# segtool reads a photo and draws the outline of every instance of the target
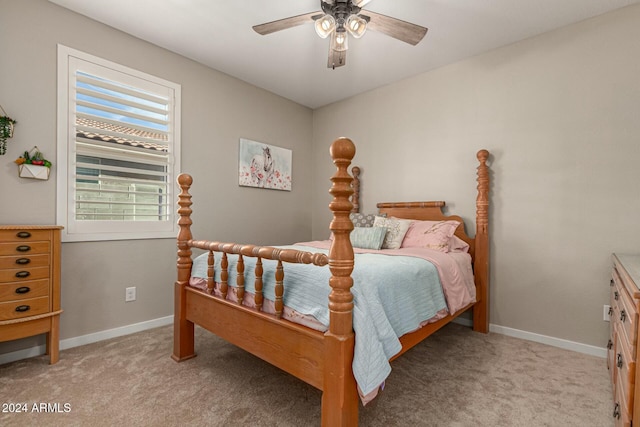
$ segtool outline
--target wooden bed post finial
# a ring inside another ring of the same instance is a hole
[[[353,228],[349,215],[353,207],[350,198],[354,191],[352,187],[352,177],[348,172],[348,167],[355,154],[355,146],[351,140],[346,138],[338,138],[331,146],[330,152],[337,171],[331,179],[333,183],[330,192],[334,197],[329,206],[334,215],[330,227],[334,236],[329,253],[329,263],[332,274],[331,283],[332,291],[329,297],[329,305],[331,318],[330,329],[332,333],[343,335],[352,332],[351,313],[353,306],[353,297],[350,291],[353,282],[351,275],[354,263],[354,255],[350,240],[350,234]],[[333,317],[337,317],[336,322]]]
[[[330,318],[329,329],[325,334],[325,359],[322,404],[322,426],[335,426],[358,425],[358,396],[356,383],[352,371],[352,366],[355,341],[352,322],[353,298],[351,291],[353,280],[351,276],[354,266],[354,252],[350,240],[350,234],[353,228],[349,215],[353,207],[350,198],[354,191],[352,187],[352,178],[347,170],[355,154],[355,146],[352,141],[346,138],[339,138],[331,144],[330,153],[337,170],[331,179],[333,183],[330,192],[334,197],[329,206],[334,215],[330,227],[334,237],[329,252],[329,267],[332,275],[329,282],[332,289],[329,296],[329,304]]]
[[[474,305],[473,314],[473,330],[486,333],[489,332],[489,243],[488,235],[489,217],[488,213],[490,182],[489,169],[486,163],[489,157],[489,151],[484,149],[477,152],[477,158],[480,164],[477,169],[477,173],[478,191],[476,203],[476,226],[474,271],[477,293],[476,298],[478,302]]]
[[[191,214],[192,196],[188,193],[193,181],[191,176],[187,174],[180,174],[177,180],[181,190],[178,196],[178,205],[180,206],[177,212],[179,216],[178,222],[179,230],[177,239],[178,253],[178,282],[184,285],[188,283],[191,267],[191,250],[186,242],[192,239],[192,235],[190,227],[192,225]]]
[[[478,185],[477,208],[477,223],[485,229],[480,231],[486,234],[488,225],[488,211],[489,199],[488,195],[489,191],[489,171],[486,163],[490,153],[484,149],[477,152],[477,157],[480,163],[478,167]]]
[[[182,361],[195,356],[194,337],[194,324],[186,319],[186,287],[189,281],[192,266],[191,249],[187,243],[192,237],[190,226],[192,225],[191,214],[192,196],[188,193],[194,179],[188,174],[180,174],[177,180],[181,190],[178,199],[179,208],[177,212],[179,216],[178,222],[179,228],[177,240],[177,268],[178,276],[174,286],[174,345],[172,358],[177,361]]]

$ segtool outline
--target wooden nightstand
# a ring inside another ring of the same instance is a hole
[[[59,317],[62,312],[60,305],[60,268],[61,226],[34,226],[30,225],[0,226],[0,341],[8,341],[44,333],[47,335],[46,345],[51,364],[57,363],[59,355]]]

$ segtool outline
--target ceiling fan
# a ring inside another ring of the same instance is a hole
[[[320,0],[322,11],[308,13],[253,26],[254,30],[259,34],[264,35],[307,23],[314,22],[316,31],[321,38],[331,37],[327,66],[332,69],[346,65],[346,52],[348,48],[348,35],[358,38],[362,37],[367,29],[380,32],[404,42],[414,45],[420,42],[427,32],[427,28],[384,15],[369,11],[364,11],[363,7],[372,0]]]

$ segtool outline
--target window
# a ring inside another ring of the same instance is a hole
[[[79,241],[176,237],[177,231],[175,212],[176,180],[180,163],[180,85],[59,45],[58,50],[58,191],[57,222],[64,226],[63,241]]]

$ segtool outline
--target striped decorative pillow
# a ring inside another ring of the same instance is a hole
[[[355,227],[350,234],[350,239],[353,247],[356,248],[380,250],[385,237],[387,229],[383,227]]]

